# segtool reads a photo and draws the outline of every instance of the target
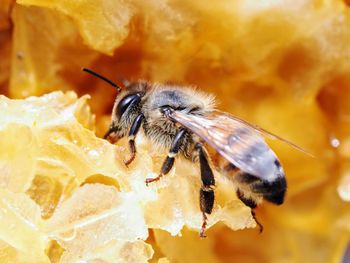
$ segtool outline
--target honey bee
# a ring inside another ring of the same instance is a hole
[[[159,175],[155,178],[148,178],[144,181],[147,185],[158,180],[172,169],[176,156],[181,155],[190,161],[199,163],[202,184],[199,190],[200,204],[203,220],[199,236],[203,238],[207,224],[207,216],[212,213],[215,198],[214,193],[215,179],[211,166],[212,162],[205,145],[213,147],[223,159],[217,167],[219,171],[233,181],[236,188],[236,195],[244,204],[251,208],[253,217],[262,232],[263,226],[256,220],[254,209],[264,200],[277,205],[283,204],[287,187],[284,170],[277,156],[267,144],[261,135],[266,135],[281,140],[302,151],[299,147],[265,130],[227,113],[216,110],[214,97],[189,87],[185,87],[174,85],[165,85],[143,81],[128,83],[123,89],[111,81],[88,69],[82,69],[108,82],[120,92],[115,101],[113,108],[111,125],[103,138],[113,142],[128,135],[128,142],[131,154],[129,159],[124,161],[127,166],[135,159],[136,151],[135,138],[142,127],[145,135],[152,143],[169,150],[168,154],[163,163]]]

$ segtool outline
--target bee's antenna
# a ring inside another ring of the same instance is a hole
[[[122,88],[112,81],[105,77],[91,70],[86,68],[82,68],[82,71],[86,72],[94,76],[103,80],[111,85],[116,88],[118,92],[120,92]]]

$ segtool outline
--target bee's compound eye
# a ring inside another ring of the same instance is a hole
[[[126,96],[119,102],[119,103],[117,107],[117,114],[119,118],[120,118],[125,111],[132,105],[135,105],[139,103],[141,99],[139,95],[140,94],[130,94]]]

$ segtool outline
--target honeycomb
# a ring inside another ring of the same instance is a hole
[[[348,1],[316,0],[221,1],[214,4],[210,1],[153,0],[145,1],[83,0],[79,1],[55,0],[3,0],[0,4],[0,193],[0,262],[267,262],[345,262],[350,233],[350,49],[350,11]],[[145,178],[157,176],[166,153],[153,148],[143,134],[137,137],[138,156],[129,168],[122,161],[129,155],[126,139],[114,145],[101,138],[108,127],[116,91],[101,81],[81,72],[81,67],[88,67],[115,81],[146,79],[150,81],[194,86],[217,97],[218,108],[256,124],[295,143],[313,154],[313,158],[277,140],[266,139],[285,167],[288,186],[286,201],[281,207],[264,203],[256,209],[257,216],[264,226],[264,232],[260,235],[248,208],[236,198],[231,183],[216,171],[216,200],[213,213],[209,217],[208,238],[200,239],[198,234],[202,221],[198,203],[200,182],[198,165],[179,159],[169,174],[147,188]]]

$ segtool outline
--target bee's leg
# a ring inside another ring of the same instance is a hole
[[[238,188],[236,193],[238,198],[247,206],[251,208],[251,214],[252,216],[259,228],[259,232],[262,233],[263,231],[263,225],[257,220],[256,215],[253,209],[255,209],[257,206],[257,204],[253,199],[245,197],[243,193],[240,189],[239,190]]]
[[[161,171],[158,177],[154,178],[147,178],[146,181],[146,185],[147,185],[152,182],[157,181],[164,175],[166,175],[170,171],[173,166],[175,159],[175,158],[179,151],[187,132],[185,129],[180,129],[175,136],[175,137],[170,148],[168,155],[164,161],[162,165]]]
[[[256,215],[253,209],[251,209],[251,214],[252,216],[259,228],[259,233],[262,233],[264,229],[263,225],[262,225],[258,219],[257,220]]]
[[[125,165],[127,166],[135,159],[136,155],[136,151],[135,138],[140,128],[144,118],[143,114],[139,114],[134,120],[129,131],[128,137],[128,141],[131,154],[130,158],[128,160],[124,160]]]
[[[205,237],[204,233],[207,225],[207,214],[211,214],[213,208],[215,196],[214,195],[214,191],[212,187],[215,186],[215,181],[214,177],[213,172],[209,164],[208,155],[205,149],[201,143],[197,143],[196,148],[199,154],[199,158],[201,174],[202,185],[200,191],[200,208],[203,215],[203,221],[202,226],[200,232],[200,237]]]

